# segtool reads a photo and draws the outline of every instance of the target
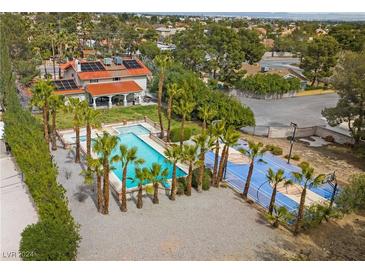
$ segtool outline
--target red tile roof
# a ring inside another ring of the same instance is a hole
[[[119,81],[121,82],[102,83],[94,84],[90,84],[86,86],[86,91],[93,96],[111,95],[116,94],[124,94],[134,92],[139,92],[143,90],[135,81]]]
[[[113,76],[111,71],[95,71],[93,72],[78,72],[78,75],[81,80],[102,79],[103,78],[112,78]]]

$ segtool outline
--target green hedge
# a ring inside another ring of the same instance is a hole
[[[203,191],[204,190],[209,190],[212,177],[212,173],[211,169],[207,168],[205,168],[205,174],[202,186]],[[198,184],[199,168],[195,168],[197,169],[193,170],[192,185],[195,188],[197,188]]]
[[[58,172],[57,168],[53,163],[49,151],[49,147],[46,143],[43,134],[41,124],[33,117],[29,111],[22,108],[17,97],[14,79],[8,51],[6,46],[6,41],[3,27],[1,30],[1,39],[0,43],[1,47],[0,57],[1,61],[0,86],[0,92],[5,95],[2,104],[6,106],[4,115],[5,129],[5,139],[11,148],[12,153],[16,160],[17,164],[23,173],[23,177],[37,208],[39,218],[41,222],[26,227],[22,234],[22,238],[20,246],[21,254],[29,254],[33,256],[22,257],[25,260],[72,260],[76,259],[77,249],[80,239],[78,226],[75,222],[68,208],[68,202],[66,197],[64,188],[57,182],[57,176]],[[63,241],[66,242],[61,245],[57,244]],[[55,233],[55,231],[61,232],[63,233]]]
[[[282,155],[283,153],[283,149],[280,147],[275,145],[269,144],[265,146],[265,148],[266,150],[271,152],[274,155]]]
[[[281,95],[287,93],[291,91],[296,91],[300,89],[300,83],[299,79],[295,78],[284,79],[283,77],[277,74],[255,74],[247,77],[240,80],[236,83],[236,88],[241,90],[247,92],[257,95]]]
[[[176,127],[178,128],[172,128],[171,131],[170,136],[171,142],[176,142],[180,141],[180,127]],[[183,141],[189,140],[191,137],[192,133],[192,129],[188,127],[186,127],[184,128]]]

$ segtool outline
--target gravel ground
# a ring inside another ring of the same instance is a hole
[[[230,189],[214,189],[200,194],[195,192],[191,197],[178,197],[175,202],[169,201],[162,191],[159,205],[153,205],[149,197],[144,197],[144,204],[143,209],[137,209],[133,198],[128,204],[128,213],[121,213],[116,200],[111,197],[110,204],[110,213],[107,217],[98,213],[95,206],[94,194],[90,188],[84,186],[80,175],[81,167],[73,163],[73,153],[63,149],[58,149],[54,154],[60,172],[59,179],[66,189],[72,214],[81,226],[82,241],[79,249],[78,260],[264,260],[275,259],[273,250],[287,241],[288,233],[284,231],[271,229],[260,217],[257,210],[242,201],[237,194]],[[64,171],[71,171],[71,177],[67,180]]]

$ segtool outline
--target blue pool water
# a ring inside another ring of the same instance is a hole
[[[133,134],[140,135],[149,134],[150,132],[150,131],[141,125],[134,125],[132,126],[123,126],[115,128],[120,134],[135,133]]]
[[[119,135],[120,140],[118,144],[112,153],[111,157],[119,153],[119,145],[123,144],[130,148],[134,146],[138,148],[137,153],[138,157],[143,158],[146,162],[142,165],[140,165],[141,168],[145,167],[150,168],[155,161],[161,165],[162,165],[162,169],[168,168],[169,172],[167,179],[171,179],[172,175],[173,165],[165,161],[166,158],[157,151],[147,144],[136,135],[133,130],[135,129],[137,133],[140,132],[140,127],[145,128],[141,126],[130,126],[122,129],[128,129],[129,133],[123,133]],[[137,187],[138,182],[134,181],[135,175],[135,165],[129,163],[127,173],[127,188]],[[116,169],[113,171],[118,178],[122,181],[122,166],[120,161],[111,165]],[[187,176],[185,172],[179,168],[177,168],[176,173],[177,177]],[[168,186],[167,182],[165,186]]]

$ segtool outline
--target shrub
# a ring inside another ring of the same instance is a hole
[[[172,128],[171,131],[170,137],[172,142],[176,142],[180,141],[180,128],[178,127],[176,128]],[[192,129],[190,127],[186,127],[184,128],[183,141],[189,140],[191,137],[192,133]]]
[[[271,152],[274,155],[282,155],[283,153],[283,149],[280,147],[275,145],[269,144],[270,145],[266,145],[265,148],[266,150]]]
[[[352,211],[363,210],[365,209],[365,173],[358,173],[360,174],[355,174],[350,177],[350,183],[343,188],[338,196],[337,195],[336,202],[337,206],[342,212],[347,213]]]
[[[331,143],[335,142],[335,140],[333,136],[329,135],[327,137],[326,135],[323,139],[327,142],[333,142]]]
[[[303,229],[310,229],[316,227],[321,224],[323,220],[329,221],[330,218],[339,218],[341,215],[339,211],[334,208],[330,209],[328,205],[329,204],[313,204],[305,210],[303,220],[303,226],[302,224]]]
[[[45,220],[47,221],[41,221],[35,224],[29,225],[25,228],[21,235],[20,250],[22,255],[22,259],[28,261],[35,261],[33,260],[42,261],[55,260],[60,261],[73,260],[77,254],[77,245],[79,238],[79,236],[72,226],[66,226],[62,223],[58,221]]]
[[[291,159],[297,161],[301,160],[300,159],[300,156],[296,154],[295,154],[291,156]],[[283,157],[286,159],[290,158],[289,157],[289,155],[287,154]]]
[[[177,195],[184,195],[187,189],[187,186],[185,177],[179,177],[177,180]]]
[[[209,190],[212,176],[212,172],[209,168],[205,168],[204,181],[203,179],[202,188],[204,190]],[[193,170],[192,182],[192,186],[195,188],[197,188],[198,184],[199,168]]]

